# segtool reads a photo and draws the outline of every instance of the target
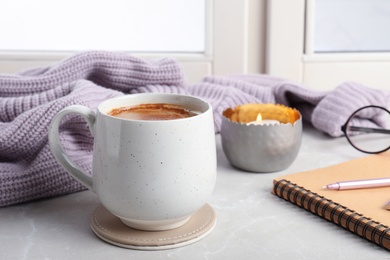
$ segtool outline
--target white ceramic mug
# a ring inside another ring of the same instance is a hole
[[[49,134],[49,141],[51,149],[57,160],[72,176],[91,190],[96,192],[103,205],[112,213],[120,218],[124,224],[133,228],[144,230],[164,230],[178,227],[186,223],[194,212],[202,207],[214,189],[216,177],[216,157],[215,136],[212,109],[210,104],[196,97],[174,94],[149,93],[128,95],[107,100],[100,104],[96,112],[86,107],[77,105],[66,108],[59,112],[54,118],[51,124]],[[61,146],[59,138],[59,129],[62,117],[72,113],[80,114],[87,121],[94,139],[92,178],[72,161]],[[166,103],[180,105],[188,109],[200,113],[195,116],[181,119],[149,121],[145,120],[129,120],[111,116],[107,114],[111,109],[127,106],[131,106],[146,103]]]

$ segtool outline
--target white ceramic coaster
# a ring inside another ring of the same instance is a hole
[[[216,215],[214,210],[209,204],[205,204],[201,209],[192,215],[189,221],[182,226],[174,229],[163,231],[144,231],[130,228],[122,223],[119,218],[110,213],[105,207],[101,205],[96,208],[91,217],[91,228],[96,235],[103,240],[114,245],[130,249],[147,250],[158,250],[169,249],[184,246],[198,241],[208,235],[213,229],[216,223]]]

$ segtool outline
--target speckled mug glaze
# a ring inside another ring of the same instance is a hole
[[[100,104],[96,113],[85,106],[73,106],[66,108],[57,114],[52,123],[49,134],[49,140],[52,151],[56,158],[71,175],[97,194],[103,205],[112,213],[120,218],[123,223],[133,228],[144,230],[164,230],[178,227],[186,223],[192,214],[202,207],[214,189],[216,177],[216,154],[214,124],[211,105],[203,100],[190,96],[171,94],[148,93],[129,95],[111,99]],[[58,130],[62,116],[75,112],[87,120],[94,138],[93,165],[93,178],[73,163],[63,150],[59,141]],[[113,108],[136,105],[144,103],[167,103],[181,105],[191,110],[200,112],[196,116],[182,119],[150,121],[142,120],[129,120],[107,115]]]

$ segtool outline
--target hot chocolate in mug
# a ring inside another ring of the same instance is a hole
[[[96,112],[86,107],[77,105],[68,107],[59,112],[52,121],[49,132],[49,141],[52,152],[60,164],[76,179],[98,195],[100,201],[111,213],[120,218],[123,223],[130,227],[143,230],[165,230],[179,227],[187,222],[193,214],[204,205],[214,189],[216,178],[216,151],[214,126],[212,108],[210,104],[196,97],[174,94],[147,93],[122,96],[106,100],[99,105]],[[59,137],[59,130],[62,118],[69,114],[77,114],[82,116],[87,122],[94,139],[93,154],[92,177],[81,168],[75,164],[62,148]],[[132,107],[141,104],[165,104],[182,107],[194,114],[193,116],[163,120],[125,119],[109,114],[114,109]]]

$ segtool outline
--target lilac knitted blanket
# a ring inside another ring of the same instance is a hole
[[[53,116],[65,107],[74,104],[79,104],[94,108],[103,100],[119,95],[149,92],[183,93],[200,97],[210,102],[213,106],[216,132],[220,129],[222,111],[228,107],[251,102],[279,103],[298,108],[304,119],[312,123],[314,127],[334,137],[341,135],[340,127],[352,112],[365,105],[373,104],[387,106],[390,98],[389,92],[371,89],[355,83],[345,83],[328,92],[319,92],[284,80],[263,75],[244,75],[221,77],[206,77],[202,82],[195,84],[186,84],[180,66],[173,60],[168,58],[150,62],[126,55],[107,52],[84,52],[69,58],[51,67],[29,70],[16,75],[0,75],[0,206],[6,206],[35,199],[70,193],[84,189],[82,185],[71,178],[61,166],[57,163],[48,146],[48,128]],[[77,117],[70,117],[64,124],[61,135],[62,145],[80,166],[91,172],[92,150],[93,141],[85,122]]]

